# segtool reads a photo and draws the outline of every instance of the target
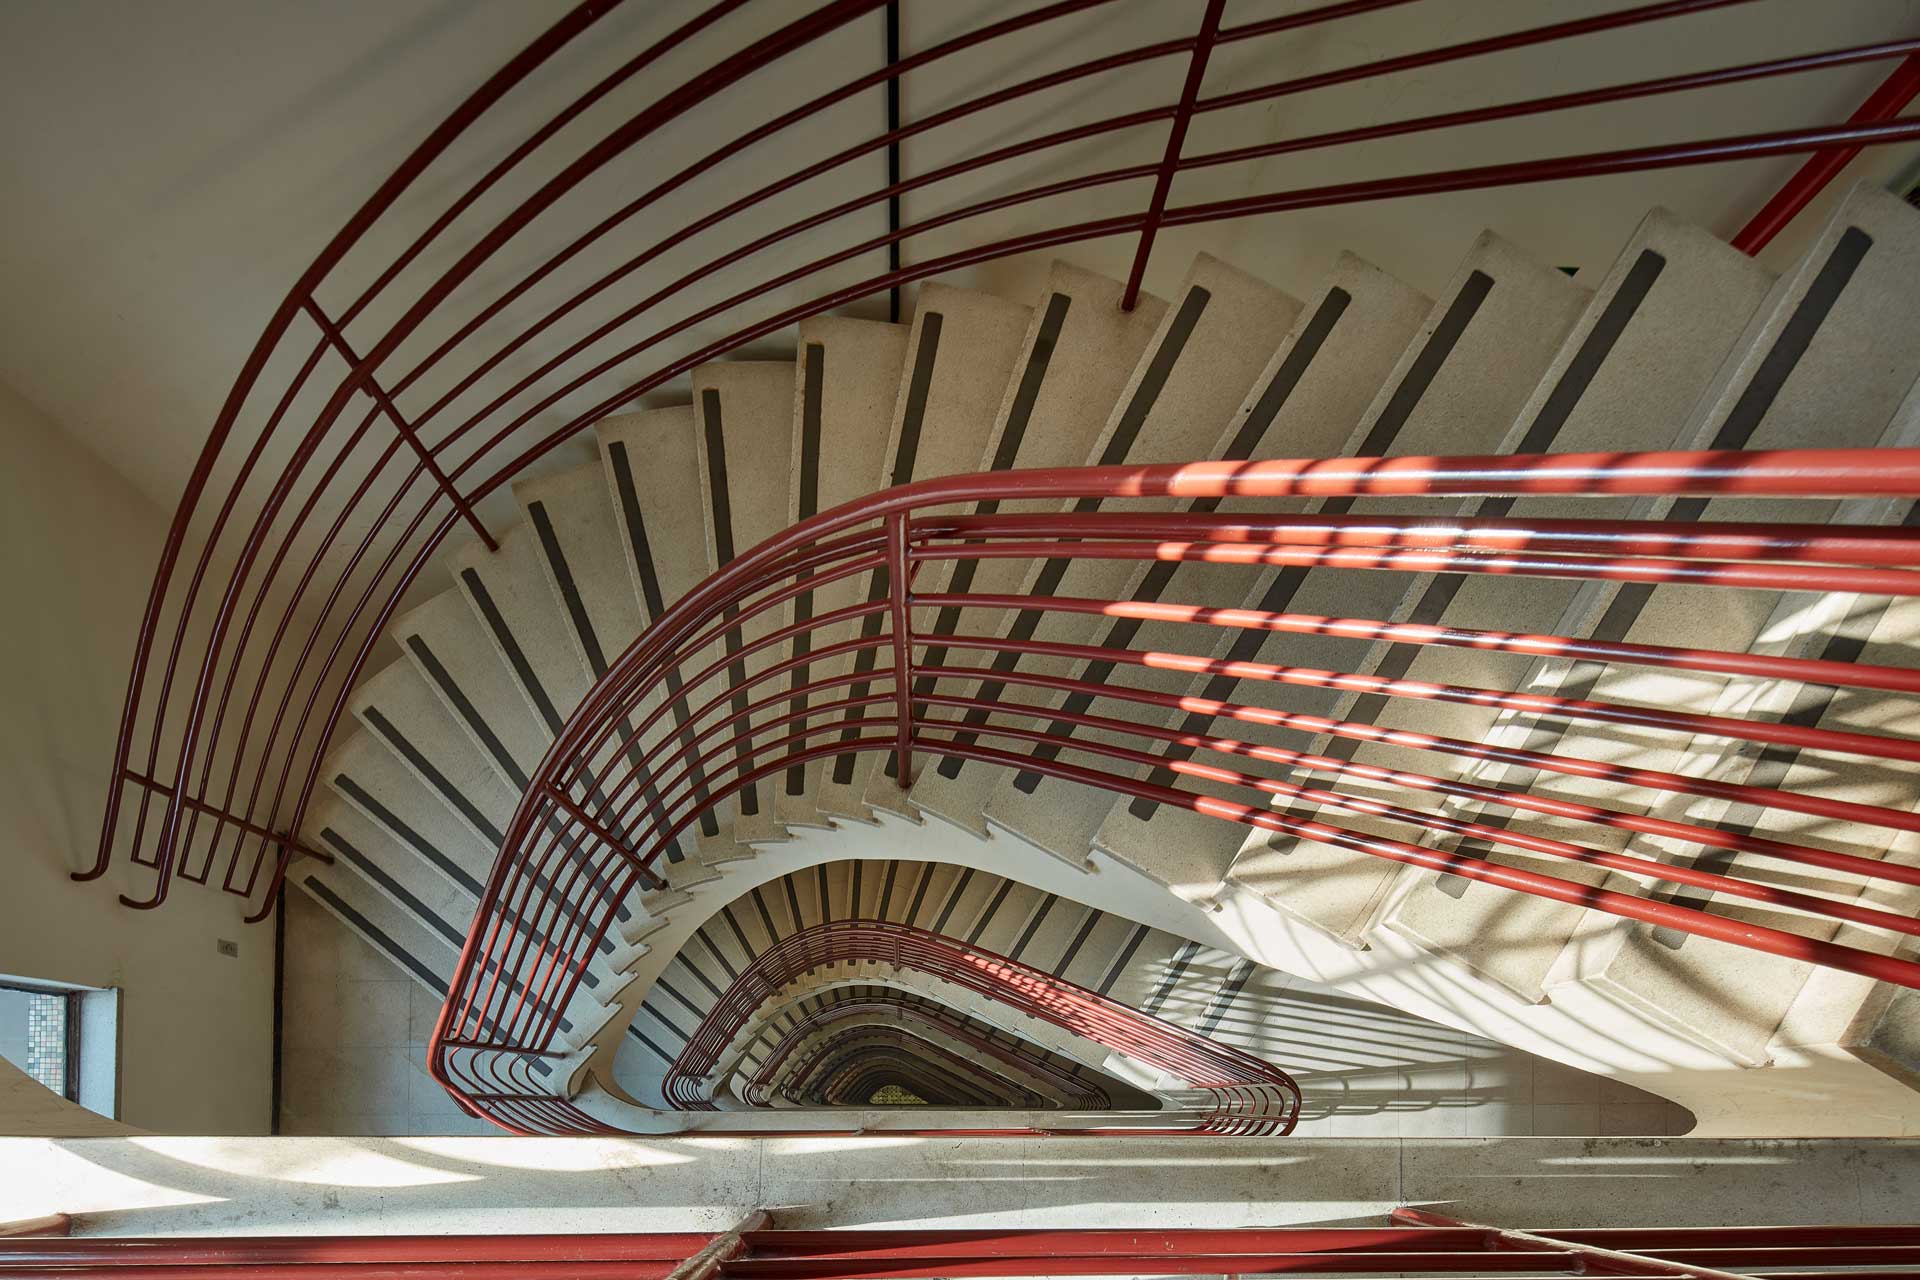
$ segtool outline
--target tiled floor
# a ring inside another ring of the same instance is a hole
[[[1651,1094],[1470,1035],[1422,1022],[1416,1049],[1408,1015],[1378,1007],[1369,1019],[1348,1008],[1338,1018],[1344,1037],[1315,1036],[1320,1061],[1344,1063],[1348,1069],[1313,1070],[1302,1060],[1293,1064],[1307,1098],[1297,1134],[1324,1137],[1567,1135],[1651,1136],[1684,1133],[1692,1121],[1686,1110]],[[438,999],[301,892],[289,892],[283,986],[280,1133],[291,1135],[419,1136],[499,1133],[493,1126],[464,1115],[425,1071],[425,1045],[440,1007]],[[1401,1050],[1402,1065],[1382,1062]],[[1277,1010],[1254,1015],[1278,1018]]]
[[[486,1122],[466,1116],[425,1071],[425,1046],[439,1009],[439,999],[369,946],[303,893],[290,892],[285,896],[288,914],[282,1001],[282,1060],[279,1132],[289,1135],[494,1135],[500,1131]]]

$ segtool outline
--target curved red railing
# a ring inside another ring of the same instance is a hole
[[[1597,778],[1674,794],[1714,797],[1858,824],[1866,848],[1920,827],[1920,813],[1851,800],[1486,744],[965,661],[956,652],[1083,658],[1177,671],[1368,690],[1394,699],[1464,701],[1561,719],[1796,746],[1811,752],[1903,762],[1920,758],[1915,740],[1752,719],[1211,659],[1190,654],[1021,640],[1016,631],[927,630],[913,619],[937,607],[941,616],[1062,608],[1059,599],[917,591],[915,575],[979,556],[1050,560],[1206,559],[1255,569],[1278,562],[1391,573],[1465,573],[1691,584],[1719,591],[1860,590],[1907,598],[1920,594],[1920,529],[1886,526],[1500,519],[1471,522],[1374,514],[1315,518],[1138,509],[1139,500],[1561,495],[1845,498],[1920,497],[1920,449],[1320,459],[987,473],[903,485],[813,517],[733,560],[661,615],[611,666],[558,736],[514,812],[435,1036],[433,1071],[458,1097],[513,1127],[532,1128],[494,1062],[512,1067],[529,1054],[575,1059],[558,1026],[620,907],[672,841],[742,788],[804,762],[868,751],[891,753],[902,786],[927,755],[1002,765],[1910,987],[1920,987],[1920,963],[1872,946],[1795,932],[1786,924],[1846,921],[1900,940],[1920,933],[1920,920],[1848,897],[1789,889],[1764,872],[1739,874],[1659,861],[1164,753],[1174,745],[1250,762],[1302,766],[1496,807],[1550,814],[1587,827],[1635,830],[1898,884],[1920,884],[1920,868],[1757,835],[1751,829],[1680,822],[1556,798],[1551,785],[1516,791],[1060,709],[1043,695],[1060,692],[1415,749],[1433,756],[1521,763],[1549,775]],[[1646,667],[1740,672],[1847,687],[1913,690],[1911,669],[1707,650],[1609,647],[1609,659]],[[1418,843],[1439,832],[1623,873],[1643,883],[1644,897]],[[1480,645],[1541,654],[1579,653],[1588,642],[1566,637],[1413,628],[1394,631],[1400,642]],[[1317,626],[1296,616],[1156,604],[1200,628]],[[867,602],[787,622],[794,599],[849,577],[870,582]],[[1405,826],[1402,840],[1268,806],[1279,797]],[[1008,502],[1131,499],[1130,510],[999,514]],[[1716,911],[1655,895],[1682,884],[1737,901]],[[1127,617],[1139,603],[1078,601],[1070,607]],[[863,653],[877,657],[816,679],[808,672]],[[1189,791],[1149,781],[1152,768],[1170,769]],[[1754,920],[1744,903],[1763,904],[1780,925]],[[859,956],[852,934],[828,930],[847,950]]]
[[[1480,59],[1556,56],[1605,31],[1677,29],[1702,48],[1752,0],[1664,0],[1209,92],[1212,55],[1431,0],[1350,0],[1244,21],[1226,0],[1136,9],[1168,24],[1168,37],[1034,72],[1030,42],[1066,34],[1119,0],[1059,0],[996,19],[953,18],[950,38],[829,82],[790,106],[766,92],[776,67],[847,68],[835,35],[889,20],[887,0],[718,0],[676,27],[637,40],[646,7],[586,0],[493,74],[409,155],[322,250],[273,314],[220,409],[165,539],[137,639],[96,858],[76,879],[99,879],[120,859],[153,871],[151,890],[121,899],[136,910],[160,906],[176,881],[217,882],[269,915],[294,857],[332,858],[300,839],[324,760],[385,629],[457,530],[494,545],[483,510],[509,483],[596,422],[742,345],[911,282],[1013,255],[1117,236],[1135,241],[1130,299],[1160,229],[1359,202],[1804,153],[1808,164],[1740,242],[1755,251],[1859,148],[1920,139],[1920,120],[1900,117],[1920,81],[1920,37],[1828,48],[1205,151],[1190,146],[1192,122],[1223,111]],[[671,736],[649,694],[663,673],[725,679],[693,658],[725,631],[714,608],[772,617],[805,587],[975,557],[1157,559],[1177,540],[1183,556],[1375,571],[1534,573],[1776,589],[1874,590],[1903,583],[1908,543],[1896,533],[1492,521],[1459,546],[1412,523],[1380,534],[1337,522],[1210,522],[1198,515],[1056,517],[943,514],[929,507],[1034,496],[1105,499],[1140,485],[1172,497],[1243,491],[1229,470],[984,477],[875,499],[746,571],[731,565],[648,633],[579,711],[521,806],[463,959],[435,1060],[448,1081],[464,1055],[485,1067],[462,1096],[481,1110],[542,1131],[594,1131],[599,1123],[554,1093],[534,1064],[569,1055],[555,1033],[607,911],[698,813],[784,765],[864,750],[893,750],[904,779],[917,752],[1004,764],[1612,911],[1906,982],[1905,961],[1708,912],[1562,883],[1292,816],[1275,797],[1444,831],[1887,932],[1914,932],[1897,913],[1693,867],[1670,866],[1247,772],[1272,764],[1898,881],[1908,872],[1844,853],[1528,793],[1053,708],[1052,696],[1095,693],[1160,708],[1159,696],[1003,667],[1022,654],[1117,663],[1201,661],[1088,646],[1012,649],[997,635],[917,637],[898,594],[752,642],[772,662],[744,689],[723,689]],[[1530,157],[1179,203],[1178,175],[1748,82],[1891,62],[1893,74],[1850,120],[1723,138],[1648,139],[1606,152]],[[1559,637],[1470,634],[1356,619],[1257,616],[1190,601],[1195,625],[1374,634],[1397,643],[1479,646],[1912,692],[1910,672]],[[1634,784],[1904,830],[1891,811],[1854,803],[1185,698],[1178,704],[1223,719]],[[1244,664],[1235,674],[1686,732],[1730,731],[1710,717]],[[1803,478],[1690,457],[1664,478],[1598,461],[1539,492],[1665,492],[1713,481],[1857,490],[1867,467],[1906,459],[1830,457]],[[971,96],[851,142],[827,115],[934,67],[965,67]],[[653,799],[583,791],[575,749],[606,738],[604,713],[617,704],[647,720],[636,736]],[[1815,728],[1741,721],[1759,742],[1911,760],[1907,745]],[[1098,600],[928,593],[912,603],[959,611],[1177,609]],[[918,174],[899,173],[900,144],[984,127],[997,143]],[[571,834],[566,873],[534,891],[523,869],[548,855],[525,818],[535,812]],[[1128,109],[1063,126],[1046,94],[1121,88]],[[720,117],[753,123],[683,153],[674,129]],[[1437,465],[1416,491],[1489,493]],[[1074,147],[1099,140],[1118,163],[1081,173]],[[581,66],[625,41],[634,54],[594,79]],[[803,635],[831,642],[796,661],[775,651]],[[979,665],[924,661],[928,648],[977,653]],[[902,224],[903,196],[949,201]],[[864,187],[857,163],[886,157],[890,176]],[[959,61],[1017,46],[998,72]],[[977,694],[990,681],[1047,713]],[[1362,484],[1351,463],[1324,468],[1330,483]],[[1023,160],[1046,169],[1031,185],[1002,167]],[[814,678],[844,657],[860,677]],[[1094,218],[1070,200],[1091,191],[1104,202]],[[527,115],[557,89],[565,107]],[[930,680],[925,696],[888,676]],[[858,221],[894,214],[883,234]]]
[[[941,980],[988,997],[1013,1013],[1034,1017],[1184,1080],[1194,1099],[1180,1111],[1154,1115],[1151,1129],[1137,1117],[1126,1127],[1131,1133],[1284,1134],[1298,1121],[1300,1090],[1285,1072],[1257,1058],[1141,1012],[1034,967],[943,935],[886,920],[853,919],[824,922],[783,938],[758,955],[711,1008],[664,1077],[661,1093],[679,1111],[714,1111],[709,1075],[750,1019],[789,982],[826,966],[866,961]],[[1097,1133],[1102,1129],[1082,1127],[1072,1132]]]
[[[960,267],[1086,239],[1138,237],[1130,286],[1136,288],[1158,228],[1343,203],[1800,153],[1817,156],[1778,207],[1796,209],[1852,149],[1920,137],[1920,121],[1894,118],[1912,96],[1920,40],[1898,38],[1204,152],[1186,148],[1187,123],[1224,110],[1465,61],[1559,47],[1602,32],[1676,21],[1711,48],[1709,21],[1736,20],[1745,0],[1670,0],[1360,61],[1330,70],[1208,94],[1204,74],[1211,51],[1348,22],[1425,0],[1346,0],[1279,17],[1239,21],[1223,0],[1193,0],[1190,32],[983,87],[975,95],[847,146],[807,127],[831,110],[924,70],[1090,15],[1118,0],[1064,0],[961,28],[949,39],[854,75],[727,138],[664,177],[652,166],[610,206],[594,178],[715,101],[758,102],[761,74],[862,21],[882,23],[887,0],[833,0],[802,10],[750,0],[722,0],[653,39],[524,135],[512,124],[537,93],[579,78],[580,49],[637,17],[618,0],[587,0],[488,78],[382,184],[315,259],[273,315],[222,406],[165,540],[135,648],[97,858],[77,879],[99,878],[118,856],[154,870],[153,888],[127,905],[157,907],[178,879],[219,883],[270,911],[291,857],[331,858],[299,838],[323,757],[384,627],[447,537],[461,527],[492,545],[476,507],[556,446],[698,364],[820,312]],[[1170,201],[1174,175],[1290,154],[1897,59],[1895,75],[1845,124],[1488,164],[1182,205]],[[905,193],[958,191],[956,180],[1025,157],[1051,163],[1092,138],[1139,149],[1139,161],[972,200],[877,236],[849,229],[852,214],[897,209]],[[984,119],[1011,142],[861,192],[846,167],[914,139]],[[1124,82],[1129,102],[1150,101],[1155,75],[1166,81],[1165,101],[1057,129],[1040,98],[1050,90]],[[701,214],[674,209],[667,232],[636,253],[605,262],[618,230],[723,176],[738,186]],[[902,254],[929,234],[1021,207],[1029,230],[901,265]],[[715,303],[688,292],[778,246],[804,264],[765,272]],[[1067,196],[1097,189],[1119,213],[1081,221],[1045,215]],[[479,173],[466,152],[480,124],[517,138]],[[617,286],[647,280],[679,251],[700,262],[631,300]],[[741,217],[777,201],[797,215],[770,231],[737,233]],[[835,204],[812,208],[803,185],[835,174]],[[502,256],[545,235],[561,247],[529,261]],[[1755,249],[1785,220],[1779,209],[1746,242]],[[781,148],[772,167],[754,147],[770,140]],[[866,275],[865,260],[884,253],[888,269]],[[636,341],[619,332],[635,322],[653,326]],[[405,244],[387,259],[374,245]]]
[[[840,1227],[812,1230],[772,1229],[767,1210],[752,1213],[730,1231],[537,1235],[344,1235],[33,1239],[0,1241],[0,1276],[172,1275],[188,1268],[216,1269],[252,1280],[397,1280],[428,1275],[474,1280],[920,1280],[932,1277],[1343,1274],[1356,1276],[1537,1274],[1646,1276],[1675,1280],[1723,1280],[1727,1275],[1800,1275],[1826,1280],[1909,1275],[1920,1260],[1920,1225],[1538,1227],[1525,1231],[1455,1219],[1427,1209],[1401,1207],[1384,1226],[1012,1228],[997,1224],[967,1229]]]
[[[805,1013],[778,1037],[737,1095],[748,1106],[770,1106],[780,1099],[791,1102],[814,1071],[826,1066],[819,1058],[836,1042],[822,1039],[797,1066],[788,1066],[790,1059],[818,1037],[823,1028],[858,1019],[864,1026],[893,1027],[926,1043],[923,1028],[967,1047],[976,1057],[966,1073],[976,1077],[989,1072],[989,1062],[1038,1080],[1053,1090],[1054,1104],[1080,1110],[1108,1109],[1114,1104],[1105,1093],[1061,1067],[1040,1052],[980,1035],[972,1019],[905,992],[883,988],[852,999],[844,999]],[[993,1073],[1006,1086],[1029,1088]],[[1001,1105],[1047,1105],[1042,1102],[1022,1103],[1008,1101]],[[864,1102],[868,1094],[855,1092],[855,1103]],[[788,1080],[801,1081],[802,1086],[786,1084]]]

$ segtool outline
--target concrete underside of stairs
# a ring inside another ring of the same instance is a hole
[[[1057,1139],[634,1139],[168,1139],[0,1140],[0,1200],[17,1216],[62,1211],[77,1215],[76,1234],[119,1236],[725,1230],[754,1208],[769,1208],[776,1227],[1220,1227],[1377,1223],[1396,1205],[1425,1205],[1472,1220],[1523,1226],[1893,1223],[1909,1220],[1920,1175],[1920,1142],[1697,1141],[1690,1139]]]
[[[937,819],[916,823],[881,813],[874,825],[847,824],[835,830],[800,830],[732,870],[727,894],[702,894],[676,911],[634,966],[620,1000],[628,1011],[638,1010],[650,985],[702,923],[734,896],[800,868],[843,859],[890,858],[970,865],[1176,934],[1248,956],[1266,967],[1338,986],[1342,991],[1625,1083],[1675,1101],[1696,1114],[1694,1137],[1888,1137],[1920,1134],[1920,1094],[1841,1051],[1781,1050],[1765,1072],[1728,1072],[1726,1064],[1652,1017],[1637,1018],[1628,1006],[1582,998],[1578,988],[1543,1004],[1506,999],[1467,970],[1386,935],[1365,951],[1353,949],[1301,923],[1254,894],[1229,895],[1216,910],[1184,902],[1138,872],[1096,851],[1081,869],[1002,829],[983,839]],[[680,1128],[685,1117],[665,1117],[619,1101],[628,1096],[614,1081],[612,1059],[623,1052],[627,1017],[619,1017],[605,1027],[576,1068],[575,1087],[588,1088],[593,1110],[632,1128]],[[844,1128],[847,1119],[819,1114],[821,1127]],[[804,1113],[782,1111],[782,1127],[796,1125]]]

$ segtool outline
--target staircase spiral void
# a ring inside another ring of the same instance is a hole
[[[1836,190],[1773,270],[1753,256],[1856,152],[1919,139],[1920,38],[1851,39],[1804,6],[1789,51],[1700,60],[1756,21],[1750,3],[1675,0],[1394,46],[1428,3],[1380,0],[1286,7],[1075,0],[944,15],[903,54],[898,9],[876,0],[797,6],[726,0],[686,13],[585,3],[491,76],[388,178],[295,285],[243,368],[180,505],[139,637],[94,879],[132,863],[152,887],[128,909],[159,909],[183,881],[244,896],[263,921],[290,885],[443,998],[429,1067],[464,1109],[514,1132],[1288,1134],[1326,1114],[1357,1074],[1341,1035],[1362,1023],[1401,1048],[1471,1032],[1690,1108],[1705,1134],[1920,1133],[1920,212],[1875,184]],[[1778,156],[1799,176],[1737,237],[1652,207],[1606,265],[1573,274],[1489,230],[1426,292],[1351,251],[1330,255],[1291,293],[1205,236],[1282,240],[1305,210],[1418,211],[1432,195],[1728,172]],[[1684,137],[1696,96],[1839,70],[1888,77],[1852,117]],[[1639,48],[1669,39],[1696,62],[1532,97],[1511,88],[1590,47]],[[1475,129],[1564,117],[1620,122],[1622,147],[1528,151]],[[1467,104],[1379,91],[1451,67],[1483,80]],[[1437,167],[1463,137],[1481,160]]]

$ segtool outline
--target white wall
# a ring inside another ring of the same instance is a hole
[[[73,883],[68,872],[91,865],[129,659],[167,515],[10,389],[0,384],[0,599],[8,604],[0,628],[0,972],[122,990],[120,1117],[129,1125],[153,1131],[212,1134],[264,1134],[271,1120],[272,926],[243,927],[240,899],[183,883],[160,910],[139,913],[118,905],[118,893],[148,886],[147,873],[122,865],[101,882]],[[29,1092],[0,1090],[0,1133],[48,1132]],[[217,955],[215,941],[223,936],[241,944],[238,960]]]

